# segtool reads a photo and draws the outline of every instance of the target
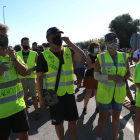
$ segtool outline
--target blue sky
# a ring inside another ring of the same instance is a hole
[[[98,1],[92,0],[0,0],[0,22],[4,24],[3,17],[3,6],[7,6],[4,8],[5,14],[5,23],[9,26],[10,30],[9,35],[9,45],[13,46],[20,43],[22,37],[30,37],[30,45],[33,42],[38,42],[38,44],[42,44],[42,43],[46,42],[46,30],[51,27],[56,26],[65,33],[61,36],[68,36],[72,42],[85,41],[90,39],[103,37],[109,30],[108,28],[109,24],[116,16],[121,15],[125,13],[129,13],[133,19],[140,19],[140,0],[119,0],[115,1],[111,0],[96,0]]]

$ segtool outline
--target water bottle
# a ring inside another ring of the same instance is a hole
[[[5,71],[4,74],[5,81],[10,81],[11,80],[11,76],[10,71]],[[4,66],[9,68],[9,66],[7,65]],[[5,62],[7,61],[3,61],[1,62]]]

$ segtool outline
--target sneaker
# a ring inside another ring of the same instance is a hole
[[[35,120],[39,120],[40,118],[40,117],[39,113],[36,113],[34,118]]]
[[[98,113],[99,113],[99,109],[98,107],[94,110]]]
[[[135,106],[135,101],[131,101],[131,106]]]
[[[85,115],[87,114],[87,108],[84,108],[82,114]]]
[[[96,140],[102,140],[102,138],[98,137],[96,137]]]

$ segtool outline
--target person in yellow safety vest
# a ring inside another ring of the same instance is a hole
[[[13,132],[18,133],[18,136],[19,140],[29,140],[28,133],[29,128],[29,124],[26,112],[26,108],[24,100],[24,95],[22,85],[18,78],[18,75],[25,76],[27,75],[27,70],[24,63],[20,57],[16,53],[13,49],[13,48],[8,47],[8,35],[9,27],[4,24],[0,23],[0,140],[10,140],[10,136],[11,128]]]
[[[109,111],[112,107],[112,116],[113,136],[113,140],[117,140],[118,139],[119,125],[119,118],[122,108],[123,102],[125,101],[126,93],[126,86],[125,82],[130,76],[130,72],[128,60],[128,57],[126,53],[117,52],[118,43],[118,39],[116,34],[114,33],[109,33],[105,35],[105,44],[107,47],[107,51],[103,52],[105,53],[98,54],[96,63],[95,64],[94,76],[96,80],[98,80],[97,96],[96,98],[99,103],[99,110],[98,131],[98,136],[95,140],[101,140],[102,138],[102,134]]]
[[[27,76],[25,77],[20,76],[19,78],[21,79],[22,84],[24,92],[24,101],[25,99],[27,114],[28,112],[28,88],[29,90],[30,96],[32,97],[33,103],[35,110],[36,113],[34,119],[39,121],[40,117],[38,109],[38,102],[36,94],[36,66],[38,55],[35,51],[30,50],[30,42],[29,38],[25,37],[21,39],[21,44],[23,48],[23,50],[18,52],[17,52],[22,59],[25,63],[27,67],[28,71],[27,69]]]
[[[37,91],[38,89],[40,107],[45,110],[46,110],[47,106],[47,104],[43,97],[43,78],[45,73],[46,81],[46,90],[50,89],[54,90],[55,89],[55,85],[57,73],[58,72],[59,62],[61,61],[62,65],[60,79],[58,89],[56,94],[57,94],[59,101],[56,105],[50,107],[50,112],[52,123],[55,127],[56,132],[59,139],[59,140],[63,140],[64,138],[64,128],[63,124],[64,120],[68,120],[68,126],[70,134],[72,140],[76,140],[76,123],[78,118],[78,114],[74,93],[75,92],[74,85],[73,62],[72,58],[73,59],[84,62],[86,61],[86,57],[83,51],[77,46],[70,41],[68,37],[61,37],[61,33],[64,33],[55,27],[52,27],[47,30],[46,38],[47,40],[50,44],[50,49],[48,49],[41,54],[39,55],[37,65]],[[64,41],[67,45],[71,46],[72,49],[71,49],[67,47],[62,47],[62,41]]]
[[[134,123],[134,128],[135,140],[139,140],[140,128],[140,61],[139,61],[136,66],[134,70],[133,77],[133,83],[135,83],[136,91],[136,105],[135,103],[136,109],[136,117]]]

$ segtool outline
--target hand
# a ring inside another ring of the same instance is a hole
[[[70,46],[72,43],[69,39],[69,37],[61,37],[61,41],[62,39],[66,44]]]
[[[30,70],[27,70],[27,75],[30,75],[32,72],[31,68]]]
[[[2,76],[4,72],[9,70],[9,67],[5,67],[6,64],[10,64],[7,62],[2,62],[0,65],[0,76]]]
[[[40,107],[44,110],[47,110],[47,103],[44,99],[40,99],[42,100],[39,100]]]
[[[115,81],[116,83],[120,83],[125,82],[125,78],[121,76],[118,77],[120,78]]]
[[[14,49],[10,47],[8,47],[6,51],[7,51],[7,53],[13,61],[14,59],[15,61],[16,56],[15,55]]]

